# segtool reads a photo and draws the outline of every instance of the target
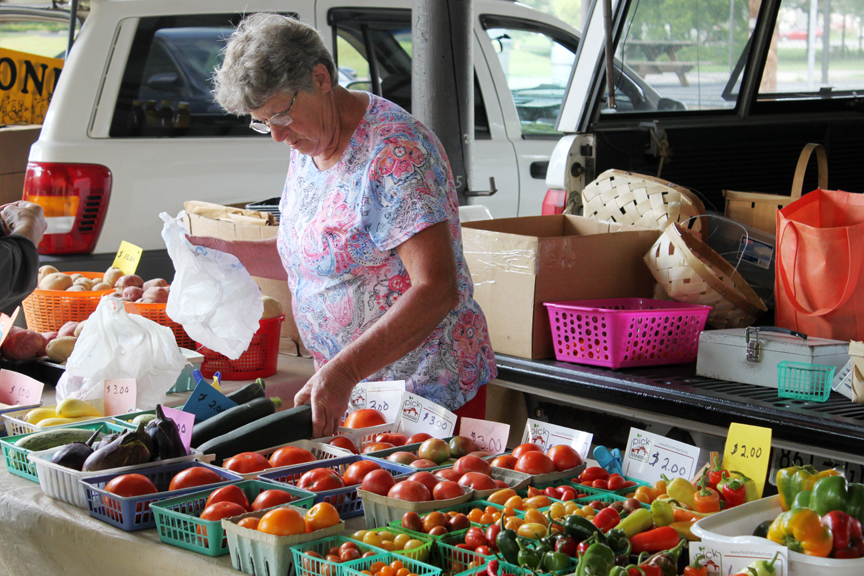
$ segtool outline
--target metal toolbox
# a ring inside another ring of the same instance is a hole
[[[747,327],[749,328],[705,331],[700,334],[696,371],[701,376],[774,388],[778,386],[777,365],[783,361],[803,362],[835,366],[839,372],[849,359],[849,342],[819,338],[810,338],[803,334],[780,328],[770,327]]]

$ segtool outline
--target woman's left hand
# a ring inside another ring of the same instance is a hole
[[[348,406],[353,388],[357,382],[352,378],[335,369],[329,369],[329,363],[314,374],[295,396],[294,401],[295,406],[306,404],[312,405],[313,438],[328,436],[335,434]]]

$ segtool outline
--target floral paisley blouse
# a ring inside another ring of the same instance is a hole
[[[319,368],[376,322],[411,285],[411,279],[395,248],[417,233],[438,222],[447,221],[453,242],[461,302],[420,345],[401,359],[369,377],[368,381],[406,380],[406,389],[454,411],[474,397],[479,387],[498,375],[485,318],[473,295],[473,283],[463,255],[455,187],[443,147],[435,135],[402,108],[370,93],[367,110],[337,165],[321,172],[310,157],[292,150],[290,166],[280,205],[281,218],[277,244],[293,297],[293,313],[302,339]]]

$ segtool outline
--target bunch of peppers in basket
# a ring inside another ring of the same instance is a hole
[[[609,546],[599,542],[592,543],[579,558],[574,576],[678,576],[678,558],[683,550],[686,541],[681,539],[675,547],[649,555],[645,553],[640,554],[637,561],[629,564],[629,559],[622,563]]]
[[[759,499],[758,491],[754,481],[739,471],[732,471],[722,468],[718,458],[714,458],[711,468],[704,473],[700,479],[693,495],[693,505],[696,512],[703,513],[711,513],[741,505]]]
[[[835,470],[817,471],[813,466],[792,466],[778,471],[776,479],[781,506],[784,511],[772,522],[767,531],[767,538],[797,552],[819,557],[852,558],[864,558],[864,538],[861,533],[864,520],[864,484],[850,483]]]

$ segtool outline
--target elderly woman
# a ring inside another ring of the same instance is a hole
[[[215,74],[215,98],[225,110],[238,115],[251,114],[251,128],[289,146],[290,165],[280,205],[281,220],[277,239],[265,241],[224,241],[202,237],[192,240],[236,255],[252,275],[287,280],[293,296],[293,313],[303,340],[315,359],[316,373],[295,397],[295,405],[311,403],[315,436],[334,433],[348,405],[352,388],[360,381],[405,380],[406,389],[458,413],[482,418],[485,413],[485,384],[497,374],[484,315],[473,298],[473,285],[463,255],[455,187],[445,152],[435,135],[400,107],[372,94],[347,90],[338,85],[336,66],[315,29],[294,19],[272,14],[256,14],[245,19],[229,39],[223,64]]]

